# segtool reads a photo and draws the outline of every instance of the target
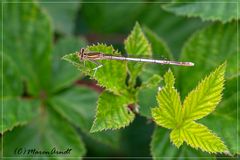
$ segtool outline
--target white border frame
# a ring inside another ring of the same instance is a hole
[[[130,2],[124,1],[126,2],[114,2],[108,1],[110,2],[104,2],[98,1],[100,2],[79,2],[75,1],[65,2],[59,1],[61,2],[26,2],[28,1],[22,2],[7,2],[3,1],[5,2],[1,2],[2,16],[2,21],[1,26],[2,24],[2,31],[1,31],[3,34],[3,26],[4,28],[3,22],[4,4],[9,3],[47,3],[52,4],[56,3],[58,4],[62,3],[65,4],[72,3],[76,3],[92,4],[96,4],[94,3],[101,4],[138,4],[142,3],[155,4],[159,4],[170,3],[168,2]],[[100,159],[106,159],[110,158],[117,159],[123,159],[127,158],[136,159],[153,159],[153,157],[64,157],[60,157],[58,158],[71,159],[80,158],[89,159],[93,158]],[[238,16],[239,6],[240,1],[236,0],[236,2],[227,2],[228,3],[236,3],[237,5],[237,21],[236,19],[237,27],[237,53],[240,52],[239,49],[238,43],[239,39],[238,20],[239,14]],[[10,159],[11,158],[23,159],[28,158],[55,158],[53,157],[4,157],[3,154],[3,137],[1,145],[2,151],[1,155],[3,156],[2,158]],[[195,159],[196,158],[205,159],[214,158],[212,157],[154,157],[155,158],[162,158],[166,159],[175,158]],[[176,3],[222,3],[227,3],[223,1],[213,2],[215,1],[202,1],[200,2],[173,2]],[[238,134],[239,127],[238,122],[239,118],[238,111],[238,97],[237,99],[237,132]],[[3,42],[4,38],[2,33],[1,39],[2,37],[2,45],[1,43],[2,51],[2,58],[3,56]],[[3,100],[1,104],[2,118],[2,123],[3,121]],[[239,96],[238,91],[239,86],[238,85],[238,76],[237,79],[237,97]],[[3,76],[3,57],[1,61],[2,69],[2,78]],[[238,141],[239,143],[238,135],[237,138],[237,151],[238,149],[239,145]],[[239,54],[237,54],[237,68],[238,70],[238,62]],[[227,159],[231,159],[231,157],[222,157],[220,158]],[[2,88],[1,95],[3,95],[3,88]],[[1,129],[3,133],[3,125]],[[2,81],[2,85],[3,87],[3,79]],[[237,70],[237,75],[239,74]]]

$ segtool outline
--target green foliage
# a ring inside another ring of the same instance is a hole
[[[27,82],[27,88],[29,93],[36,96],[40,93],[41,89],[45,89],[48,93],[49,87],[49,82],[51,78],[51,57],[50,53],[52,48],[52,31],[48,19],[42,12],[36,4],[29,3],[24,5],[20,5],[16,3],[10,4],[6,3],[8,4],[4,4],[4,11],[8,11],[8,14],[3,14],[1,17],[4,23],[4,26],[9,26],[3,28],[4,37],[8,37],[9,40],[5,41],[3,46],[4,54],[9,56],[18,69],[21,78]],[[34,66],[38,63],[37,67]],[[23,35],[21,34],[26,33]]]
[[[141,89],[154,87],[160,82],[161,78],[157,75],[152,75],[148,80],[144,81],[140,87],[135,88],[136,83],[136,79],[139,74],[143,69],[143,64],[133,64],[120,61],[101,60],[97,62],[99,62],[104,66],[98,69],[95,75],[93,70],[96,66],[93,62],[85,61],[85,66],[80,60],[77,52],[70,54],[64,56],[63,59],[71,63],[84,73],[92,78],[97,80],[98,84],[107,90],[101,94],[98,101],[96,116],[92,127],[90,132],[95,132],[104,130],[109,129],[116,129],[124,127],[134,120],[134,115],[127,105],[134,105],[134,107],[137,107],[138,98],[138,94]],[[132,53],[138,55],[151,55],[151,50],[150,45],[144,35],[138,23],[137,22],[132,32],[125,42],[126,49],[128,53]],[[119,55],[121,54],[112,48],[114,47],[101,44],[94,45],[86,47],[86,52],[91,51],[100,52],[106,54],[115,55]],[[127,78],[127,71],[129,71],[130,77],[128,81],[128,85],[126,84]]]
[[[128,104],[132,103],[129,101],[128,97],[121,96],[117,96],[112,93],[105,91],[100,95],[98,102],[96,117],[96,118],[91,129],[91,132],[94,132],[109,129],[118,129],[129,125],[129,123],[133,121],[134,117],[134,115],[128,108]]]
[[[237,1],[228,2],[230,1],[225,0],[218,3],[216,2],[203,3],[193,0],[192,2],[190,1],[186,1],[186,2],[177,0],[176,2],[183,2],[181,3],[177,3],[173,2],[170,4],[164,5],[163,8],[168,11],[172,12],[178,15],[190,17],[199,17],[203,20],[220,21],[224,22],[225,23],[230,21],[239,19],[237,16],[237,10]]]
[[[106,144],[112,146],[117,147],[119,142],[119,137],[118,132],[114,132],[110,131],[111,132],[91,133],[90,135],[89,130],[90,130],[92,121],[94,120],[95,108],[98,95],[96,92],[85,87],[74,87],[72,89],[62,93],[56,95],[49,100],[50,105],[59,113],[70,122],[75,126],[81,128],[81,130],[91,138],[98,141]]]
[[[61,39],[56,43],[53,52],[53,59],[52,70],[52,74],[54,78],[52,82],[52,91],[57,92],[61,90],[70,86],[74,82],[78,79],[79,79],[80,75],[78,71],[74,69],[74,67],[68,63],[64,61],[61,61],[61,57],[67,52],[70,52],[72,48],[73,49],[79,49],[77,48],[82,47],[87,44],[86,43],[85,40],[81,39],[77,39],[69,37],[63,39]]]
[[[205,152],[200,152],[184,144],[179,148],[177,148],[170,142],[168,138],[170,133],[170,131],[164,128],[160,127],[156,127],[152,136],[151,147],[151,153],[154,159],[158,160],[157,159],[161,158],[172,157],[169,159],[177,159],[182,160],[180,159],[185,159],[185,157],[196,157],[200,159],[206,158],[211,160],[215,159]]]
[[[220,152],[224,152],[228,150],[227,148],[221,140],[221,139],[214,134],[206,127],[193,121],[201,118],[207,115],[213,111],[221,99],[221,96],[223,88],[224,78],[224,74],[226,65],[225,63],[220,66],[213,72],[203,80],[202,80],[194,90],[190,92],[188,96],[186,97],[182,107],[180,97],[177,91],[174,87],[175,80],[173,74],[170,70],[164,75],[165,86],[159,92],[157,98],[159,107],[152,109],[152,115],[156,123],[161,126],[172,130],[170,137],[171,141],[178,147],[182,145],[184,141],[189,145],[194,148],[199,148],[204,151],[212,153]]]
[[[186,96],[188,91],[192,89],[197,82],[206,74],[208,73],[225,60],[227,60],[228,64],[226,68],[225,79],[225,88],[223,92],[223,97],[218,109],[212,114],[201,120],[201,121],[212,129],[218,135],[223,138],[229,149],[233,153],[239,153],[239,148],[237,149],[236,137],[240,138],[240,130],[236,131],[237,121],[237,114],[240,114],[240,110],[237,110],[237,101],[239,101],[239,96],[237,96],[239,81],[236,80],[239,79],[239,74],[240,69],[237,65],[237,61],[240,61],[239,52],[237,48],[240,44],[239,36],[236,38],[237,32],[237,22],[232,22],[224,25],[219,23],[213,24],[208,26],[192,35],[192,37],[188,40],[184,46],[182,51],[180,60],[183,61],[189,60],[188,61],[196,62],[194,68],[178,68],[178,73],[177,80],[178,87],[181,91],[182,96]],[[188,79],[191,77],[191,80]],[[218,127],[223,126],[225,127]]]
[[[58,150],[66,151],[70,144],[72,150],[70,156],[79,156],[84,155],[86,151],[83,143],[81,139],[71,125],[68,124],[68,122],[50,108],[44,108],[39,108],[38,114],[43,114],[43,116],[38,115],[38,117],[31,123],[26,126],[22,127],[18,127],[13,130],[13,132],[10,132],[4,135],[4,139],[3,144],[4,145],[3,150],[4,156],[9,157],[16,157],[16,154],[14,154],[14,150],[18,147],[29,149],[33,149],[47,151],[51,151],[54,147]],[[30,154],[21,155],[21,154],[17,156],[32,157],[36,155]],[[57,157],[59,155],[53,154],[47,156]],[[42,109],[45,111],[42,113],[41,112]],[[46,157],[46,155],[38,155],[42,156]]]
[[[80,4],[78,3],[41,3],[42,2],[46,1],[44,0],[40,0],[40,1],[40,5],[46,10],[51,17],[55,31],[61,34],[65,34],[70,35],[72,34],[75,28],[75,24],[74,22],[77,17],[77,13],[80,6]],[[66,1],[61,1],[64,2]]]
[[[126,62],[110,61],[105,61],[103,60],[99,62],[105,67],[98,69],[94,77],[94,71],[93,69],[98,66],[97,65],[89,61],[85,61],[85,67],[84,65],[80,60],[78,56],[78,53],[73,53],[75,54],[70,54],[63,57],[63,59],[64,59],[74,64],[80,70],[87,75],[89,75],[92,79],[96,79],[98,81],[99,85],[116,94],[121,94],[124,89],[126,89],[125,81],[127,74],[127,69]],[[97,45],[89,46],[86,48],[86,52],[89,51],[94,51],[101,52],[107,54],[119,55],[119,53],[118,52],[114,50],[112,46],[107,46],[103,44],[99,44]]]
[[[58,3],[50,3],[46,0],[41,0],[37,3],[30,1],[23,3],[19,1],[4,1],[1,5],[0,18],[3,23],[0,27],[2,48],[1,53],[1,84],[2,94],[0,98],[2,106],[0,112],[1,142],[4,146],[0,148],[1,156],[5,159],[11,157],[12,159],[20,157],[28,159],[44,156],[44,159],[65,159],[64,155],[22,155],[13,154],[16,148],[31,149],[50,151],[54,148],[63,151],[71,147],[71,153],[67,156],[81,159],[84,155],[102,157],[131,157],[150,156],[149,144],[151,136],[151,154],[154,159],[188,159],[194,157],[209,159],[233,158],[240,153],[237,140],[240,136],[240,131],[237,127],[238,116],[240,111],[237,107],[240,99],[238,95],[239,89],[239,52],[240,40],[237,32],[240,28],[237,19],[237,1],[205,3],[198,1],[177,1],[162,3],[90,3],[80,3],[76,0],[71,3],[62,2]],[[77,52],[64,56],[86,46],[86,51],[98,51],[113,55],[124,55],[140,57],[151,57],[155,59],[163,59],[181,61],[190,61],[195,63],[195,67],[187,67],[104,60],[98,61],[104,65],[93,75],[96,64],[86,61],[85,65],[79,58]],[[224,62],[228,63],[223,81],[224,64],[203,80],[204,76]],[[91,43],[103,42],[107,44],[87,45],[87,41]],[[158,125],[166,127],[154,127],[152,114]],[[127,31],[136,23],[130,35],[127,37]],[[165,85],[163,85],[162,76],[165,72]],[[63,56],[68,61],[60,60]],[[174,87],[181,91],[181,96]],[[136,21],[136,19],[143,27],[142,29]],[[123,45],[122,37],[126,38]]]
[[[125,45],[125,49],[128,55],[135,55],[141,57],[151,56],[151,47],[148,41],[145,37],[143,33],[139,24],[137,22],[135,26],[134,26],[133,30],[124,43]],[[129,82],[130,86],[135,86],[135,81],[137,77],[141,71],[143,67],[143,63],[133,62],[128,64],[128,69],[130,76]]]
[[[3,53],[1,55],[3,62],[0,69],[5,73],[1,75],[3,94],[1,96],[1,102],[4,106],[1,110],[1,121],[0,125],[3,130],[1,131],[4,148],[1,148],[1,152],[6,157],[13,157],[24,156],[14,154],[14,150],[18,147],[29,149],[36,149],[42,151],[50,151],[55,147],[57,150],[64,151],[68,148],[73,149],[68,156],[82,157],[86,152],[85,146],[78,133],[72,125],[73,124],[85,132],[91,128],[90,123],[94,116],[89,114],[87,109],[93,113],[94,109],[95,103],[92,99],[95,95],[96,100],[97,94],[89,89],[84,89],[76,87],[71,84],[79,78],[79,72],[73,70],[70,64],[60,60],[63,53],[78,49],[86,43],[82,40],[71,38],[64,38],[57,42],[52,52],[52,30],[46,15],[42,11],[36,3],[5,3],[4,7],[9,13],[4,15],[2,20],[6,26],[12,26],[3,28],[4,34],[9,40],[4,41]],[[89,135],[93,139],[113,146],[117,146],[118,136],[109,133]],[[67,103],[72,102],[73,105],[70,104],[66,106],[66,102],[58,100],[61,94],[61,100],[69,100],[69,93],[75,94],[85,92],[85,97],[80,98],[70,99]],[[85,108],[90,103],[84,99],[88,97],[91,98],[91,102],[90,107]],[[53,158],[60,159],[59,155],[53,154]],[[78,110],[83,112],[75,112],[76,106]],[[23,155],[32,157],[37,155]],[[50,56],[53,51],[53,60]]]

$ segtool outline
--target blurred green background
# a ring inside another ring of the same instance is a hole
[[[178,157],[182,159],[194,157],[218,157],[230,155],[213,155],[192,149],[185,145],[178,149],[170,143],[169,132],[165,128],[156,127],[151,120],[150,108],[156,106],[155,96],[158,88],[148,89],[141,92],[139,96],[140,113],[136,117],[133,123],[125,128],[114,131],[105,131],[93,134],[89,133],[95,115],[97,98],[102,89],[95,83],[71,65],[60,59],[64,55],[77,51],[81,48],[91,44],[104,43],[110,45],[124,53],[123,41],[130,33],[136,22],[140,24],[153,49],[153,57],[195,62],[196,66],[192,68],[172,67],[176,76],[177,89],[181,93],[182,99],[194,88],[201,79],[226,60],[228,62],[225,87],[223,99],[215,112],[201,121],[223,139],[233,155],[240,154],[238,145],[240,132],[237,128],[237,105],[239,85],[238,77],[240,68],[237,64],[239,60],[239,46],[240,40],[237,36],[238,22],[237,1],[230,1],[230,3],[202,3],[181,3],[169,5],[169,1],[158,2],[160,1],[133,1],[136,3],[100,3],[96,1],[82,3],[78,1],[48,3],[51,2],[42,0],[28,3],[19,3],[25,1],[7,1],[1,4],[1,14],[2,20],[1,33],[4,37],[0,40],[3,44],[1,54],[3,75],[1,87],[3,91],[1,99],[3,106],[3,121],[1,125],[3,129],[1,138],[3,155],[7,157],[29,156],[30,155],[14,154],[15,148],[37,148],[41,150],[48,150],[54,147],[62,149],[67,148],[73,148],[72,157],[153,157]],[[169,67],[163,66],[147,65],[146,70],[162,76]]]

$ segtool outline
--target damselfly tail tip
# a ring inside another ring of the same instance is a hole
[[[188,66],[194,66],[194,63],[191,62],[187,62]]]

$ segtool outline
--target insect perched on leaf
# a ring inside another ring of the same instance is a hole
[[[190,62],[179,62],[175,61],[161,60],[152,59],[138,58],[125,57],[121,56],[116,56],[105,54],[101,52],[93,51],[85,51],[85,49],[83,48],[79,51],[78,55],[79,54],[80,61],[83,61],[85,65],[85,60],[87,60],[91,62],[96,64],[98,66],[93,69],[94,71],[95,69],[94,76],[95,74],[97,69],[101,68],[103,65],[95,60],[112,60],[129,61],[144,62],[149,63],[153,63],[167,65],[187,66],[194,66],[194,63]]]

